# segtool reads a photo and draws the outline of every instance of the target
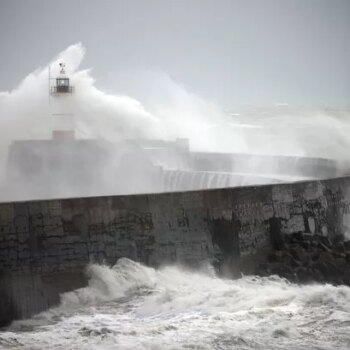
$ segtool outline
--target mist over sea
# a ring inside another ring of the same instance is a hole
[[[310,285],[298,286],[276,276],[271,276],[266,278],[247,276],[237,280],[222,279],[216,276],[209,264],[198,271],[191,271],[175,266],[164,267],[157,270],[142,265],[126,258],[121,258],[114,267],[94,265],[89,266],[87,272],[90,277],[89,286],[63,295],[59,306],[38,315],[29,320],[17,321],[0,334],[0,349],[28,349],[32,350],[47,349],[63,350],[70,349],[124,349],[156,350],[167,349],[294,349],[350,349],[350,288],[345,286],[319,285]]]
[[[248,161],[249,175],[232,164],[232,172],[239,174],[238,179],[230,181],[230,187],[245,184],[257,184],[251,181],[263,176],[272,180],[281,175],[287,181],[304,180],[304,174],[296,172],[297,165],[293,162],[288,165],[278,163],[279,156],[326,158],[332,162],[337,177],[347,174],[349,169],[350,125],[349,111],[326,108],[310,109],[282,104],[248,107],[241,110],[223,111],[222,107],[197,95],[169,77],[165,72],[157,71],[139,73],[144,93],[136,99],[132,96],[108,93],[97,87],[90,69],[80,69],[85,55],[85,48],[79,43],[67,48],[45,66],[33,71],[12,91],[0,92],[0,201],[77,197],[155,192],[160,180],[155,176],[147,176],[148,164],[158,169],[186,170],[188,155],[177,152],[161,160],[146,156],[141,147],[137,154],[144,162],[137,162],[131,155],[135,154],[134,144],[142,144],[142,140],[159,140],[173,142],[177,139],[186,140],[190,152],[227,153],[270,155],[277,156],[258,161],[256,157]],[[90,172],[80,169],[94,169],[96,176],[88,188],[82,190],[75,186],[69,185],[64,176],[53,181],[51,163],[43,160],[48,152],[47,142],[52,139],[54,115],[63,111],[72,114],[75,141],[65,146],[59,154],[63,174],[69,174],[68,178],[79,178],[81,183],[88,182]],[[58,77],[60,62],[65,62],[67,75],[73,88],[72,96],[49,97],[48,77]],[[72,155],[79,154],[76,145],[84,140],[95,149],[104,148],[104,162],[96,167],[96,156],[80,157],[84,163],[69,160]],[[140,165],[136,173],[145,175],[132,180],[131,171],[119,171],[126,158],[126,166],[132,169],[136,162]],[[40,178],[39,191],[32,183],[36,178]],[[12,145],[23,143],[20,153]],[[200,188],[198,183],[192,182],[190,190]],[[23,156],[23,149],[27,150],[31,157]],[[219,172],[213,165],[208,168]],[[116,184],[116,168],[119,176]],[[207,163],[213,162],[208,158]]]

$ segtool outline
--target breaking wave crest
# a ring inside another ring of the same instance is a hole
[[[199,271],[192,271],[181,267],[171,266],[155,269],[147,267],[123,257],[114,267],[91,265],[87,271],[90,278],[88,286],[62,295],[62,304],[29,320],[16,322],[5,332],[0,335],[0,347],[12,348],[41,349],[47,347],[58,349],[230,349],[279,349],[283,348],[296,349],[347,349],[350,345],[350,287],[320,284],[300,286],[274,276],[264,278],[249,276],[236,280],[221,279],[214,274],[212,269],[207,267]]]

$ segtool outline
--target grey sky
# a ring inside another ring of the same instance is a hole
[[[0,91],[13,89],[30,72],[50,59],[69,45],[80,41],[88,49],[84,67],[94,67],[94,74],[99,88],[133,94],[133,85],[127,83],[127,73],[142,69],[162,70],[197,94],[218,104],[225,109],[232,109],[243,104],[256,105],[284,102],[312,107],[328,105],[334,107],[349,107],[350,87],[350,0],[148,0],[0,0],[0,42],[1,46]],[[147,90],[147,82],[141,79],[134,86],[136,96],[142,89]]]

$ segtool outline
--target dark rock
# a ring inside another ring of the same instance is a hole
[[[285,261],[285,255],[288,254],[286,251],[281,250],[277,250],[277,251],[272,252],[268,254],[267,259],[268,262],[281,262]]]
[[[344,283],[343,278],[341,276],[337,275],[335,275],[332,279],[332,283],[336,285],[343,285]]]
[[[344,242],[343,245],[344,243],[344,247],[346,251],[346,252],[350,252],[350,240],[348,241],[344,241]]]
[[[304,241],[299,244],[304,248],[304,249],[308,251],[309,250],[310,250],[312,246],[311,247],[311,242],[309,241]]]
[[[269,264],[269,268],[272,274],[274,274],[281,275],[285,270],[286,266],[282,263],[274,262],[276,263],[271,263]]]
[[[293,275],[294,271],[293,271],[292,267],[291,267],[287,265],[283,265],[281,268],[281,273],[283,273],[283,275]]]
[[[277,261],[281,262],[286,263],[288,264],[290,256],[290,253],[286,250],[280,250],[282,251],[277,251],[275,252],[277,260]]]
[[[303,241],[310,242],[312,242],[314,235],[310,234],[304,234],[303,237]]]
[[[285,278],[289,281],[293,282],[297,282],[297,277],[295,273],[294,272],[290,273],[284,272],[282,276],[280,276]]]
[[[317,243],[321,241],[321,238],[322,236],[318,234],[314,234],[312,237],[312,242],[317,242]]]
[[[335,258],[334,261],[335,266],[339,269],[339,272],[340,270],[342,275],[348,268],[348,265],[344,258]]]
[[[303,234],[302,232],[298,232],[296,233],[292,233],[290,236],[290,242],[293,243],[298,243],[302,242],[304,237],[303,238]]]
[[[345,271],[343,275],[343,283],[349,286],[350,286],[350,271],[349,269]]]
[[[345,250],[343,242],[337,242],[333,247],[333,251],[340,253],[345,253]]]
[[[256,270],[256,274],[260,276],[267,276],[268,274],[268,264],[266,263],[261,263]]]
[[[324,252],[330,252],[332,251],[330,247],[329,247],[323,243],[321,242],[319,242],[317,248]]]
[[[296,272],[297,276],[298,282],[302,283],[306,283],[314,281],[313,274],[312,270],[303,267],[299,267]]]
[[[326,281],[329,273],[328,272],[328,268],[326,263],[320,262],[315,262],[312,267],[314,271],[318,271],[322,276],[322,278],[325,282]]]
[[[318,242],[312,241],[310,243],[311,248],[315,249],[316,248],[317,250],[318,246]]]
[[[339,267],[337,265],[335,260],[333,261],[328,263],[328,271],[330,275],[329,277],[332,279],[333,279],[337,276],[342,275],[343,273]]]
[[[294,268],[297,268],[302,266],[303,264],[302,262],[297,260],[292,257],[292,258],[290,262],[290,266]]]
[[[294,259],[304,263],[305,262],[308,260],[308,256],[303,247],[299,246],[296,246],[290,249],[290,253]]]
[[[267,261],[270,263],[271,262],[277,262],[278,260],[278,258],[275,252],[271,252],[273,253],[269,253],[267,257]]]
[[[343,242],[344,240],[344,236],[342,234],[338,234],[334,237],[333,238],[333,243],[335,244],[339,242]]]
[[[346,261],[349,265],[350,263],[350,253],[346,253],[345,257],[344,261],[345,259],[345,263]]]
[[[312,262],[313,261],[317,261],[319,259],[320,253],[320,252],[316,250],[317,251],[314,251],[311,255]]]
[[[334,258],[337,259],[344,259],[345,257],[345,253],[341,253],[336,251],[332,251],[332,253],[331,253]]]
[[[312,270],[312,274],[315,281],[320,282],[324,282],[324,278],[322,273],[317,269],[313,268]]]
[[[328,248],[331,249],[332,245],[328,237],[324,236],[320,236],[319,234],[318,239],[320,244],[321,243]]]
[[[275,232],[274,243],[274,251],[269,254],[267,258],[268,263],[259,267],[258,272],[261,275],[276,274],[291,281],[302,283],[306,283],[314,281],[321,282],[328,282],[336,285],[344,283],[350,285],[350,249],[350,241],[346,242],[337,241],[333,246],[328,237],[325,237],[320,234],[311,235],[299,232],[282,237]],[[283,249],[281,243],[283,240]]]
[[[332,254],[330,252],[326,252],[322,251],[319,254],[319,256],[318,261],[323,263],[327,263],[325,264],[332,262],[334,258]]]
[[[283,251],[282,261],[285,265],[294,266],[300,266],[301,264],[301,262],[296,262],[295,258],[291,255],[289,251]]]
[[[312,267],[314,271],[316,270],[320,272],[323,276],[325,282],[330,282],[336,284],[341,284],[342,282],[343,272],[339,265],[337,265],[337,261],[324,261],[320,262],[321,261],[314,263]]]

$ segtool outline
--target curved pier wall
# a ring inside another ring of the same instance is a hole
[[[236,273],[240,271],[253,272],[256,264],[264,258],[265,252],[270,249],[276,236],[298,232],[320,233],[332,239],[347,232],[350,222],[350,177],[327,180],[273,185],[157,194],[84,198],[4,203],[0,203],[0,324],[3,325],[14,319],[27,317],[58,303],[60,293],[83,286],[86,282],[83,272],[85,266],[90,262],[114,264],[119,257],[126,257],[154,266],[175,262],[180,262],[194,265],[209,259],[224,272]]]

